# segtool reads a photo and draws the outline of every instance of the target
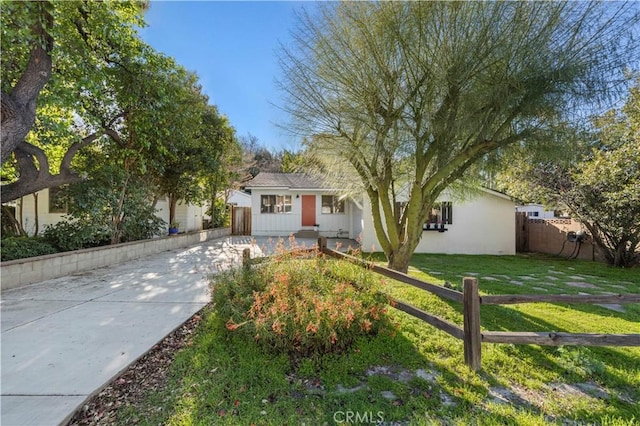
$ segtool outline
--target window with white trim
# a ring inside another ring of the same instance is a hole
[[[290,213],[292,210],[292,199],[291,195],[261,195],[261,213],[273,213],[277,214],[286,213]]]
[[[322,201],[321,214],[330,214],[345,213],[345,204],[344,199],[336,196],[330,195],[322,195]]]

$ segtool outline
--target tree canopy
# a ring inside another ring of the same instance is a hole
[[[290,113],[293,132],[309,138],[309,151],[325,160],[334,159],[333,169],[348,165],[347,173],[354,173],[371,201],[375,232],[392,268],[406,271],[411,254],[422,237],[422,226],[435,200],[444,189],[461,179],[471,166],[488,155],[510,145],[537,139],[549,133],[559,118],[577,114],[586,103],[602,100],[623,82],[621,71],[629,62],[638,48],[628,38],[639,17],[636,5],[565,2],[352,2],[322,5],[314,14],[302,13],[294,47],[282,50],[281,63],[284,77],[280,85],[287,97],[283,108]],[[409,194],[406,203],[396,203],[401,191]]]
[[[95,107],[86,101],[100,98],[113,87],[112,71],[126,58],[140,56],[143,46],[134,29],[143,25],[141,2],[47,2],[10,2],[1,3],[2,45],[2,99],[0,139],[3,165],[10,159],[17,170],[18,180],[2,187],[2,201],[6,202],[46,187],[53,187],[79,180],[79,176],[73,171],[71,164],[77,151],[93,142],[105,134],[105,129],[117,126],[120,117],[116,111],[111,116],[93,117],[87,113]],[[60,164],[52,165],[47,154],[51,145],[57,145],[61,154]]]
[[[606,261],[615,266],[632,266],[640,261],[640,81],[631,90],[623,107],[611,110],[593,120],[593,128],[589,131],[565,131],[558,139],[548,142],[553,152],[519,149],[510,156],[510,166],[498,174],[498,184],[505,190],[515,194],[526,201],[543,200],[550,205],[566,208],[587,227],[591,236],[603,253]],[[567,144],[575,148],[568,152],[564,149]]]
[[[233,127],[202,92],[197,76],[141,41],[136,29],[145,26],[142,13],[148,1],[93,2],[73,1],[2,2],[2,125],[1,129],[3,182],[1,195],[3,203],[43,189],[73,184],[65,193],[74,201],[69,212],[75,223],[92,224],[113,243],[149,236],[163,227],[155,217],[155,199],[169,194],[172,220],[177,200],[197,203],[214,198],[214,194],[229,181],[229,167],[240,154]]]

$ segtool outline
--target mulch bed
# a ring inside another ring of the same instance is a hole
[[[150,351],[139,359],[120,375],[114,379],[103,389],[78,409],[67,425],[107,425],[116,423],[116,411],[128,406],[134,406],[144,399],[144,395],[151,391],[160,391],[166,386],[168,372],[177,352],[182,348],[190,344],[193,335],[201,319],[202,309],[159,343],[152,347]],[[142,419],[145,413],[140,413]]]

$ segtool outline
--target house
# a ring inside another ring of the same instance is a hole
[[[57,224],[67,213],[67,205],[58,198],[59,188],[48,188],[23,197],[16,202],[16,219],[22,224],[23,228],[28,235],[36,235],[36,230],[39,235],[50,225]],[[177,203],[175,221],[180,223],[179,228],[180,232],[202,230],[204,208],[199,205]],[[168,199],[164,197],[159,199],[156,205],[157,215],[168,224],[169,220],[169,210]]]
[[[252,236],[285,236],[302,231],[307,236],[319,235],[331,237],[357,238],[361,231],[362,209],[357,203],[345,196],[338,190],[326,186],[318,179],[299,173],[260,173],[245,184],[245,189],[251,193],[251,222]]]
[[[362,202],[347,196],[338,189],[329,187],[318,179],[299,173],[261,173],[246,183],[245,189],[251,193],[251,214],[252,236],[284,236],[301,232],[316,231],[320,235],[328,237],[343,237],[361,240],[361,246],[364,251],[380,251],[381,247],[375,233],[369,198],[364,194]],[[515,254],[515,203],[506,195],[483,187],[474,197],[460,201],[446,191],[439,197],[428,222],[423,228],[423,234],[415,252],[421,253],[492,254]]]
[[[422,237],[415,250],[416,253],[473,254],[515,255],[515,204],[508,195],[485,188],[481,188],[471,197],[460,200],[448,191],[444,191],[438,198],[432,210],[428,222],[423,225]],[[361,246],[364,251],[380,251],[380,244],[373,229],[373,220],[369,200],[365,196],[364,209],[369,214],[364,214],[363,229]]]
[[[545,210],[543,204],[537,204],[532,203],[524,205],[518,206],[516,208],[516,212],[525,212],[529,218],[534,219],[547,219],[556,217],[554,211],[549,211]]]

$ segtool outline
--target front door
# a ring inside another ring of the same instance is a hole
[[[316,206],[316,195],[302,195],[302,226],[314,226],[316,223],[316,212],[315,214]]]

